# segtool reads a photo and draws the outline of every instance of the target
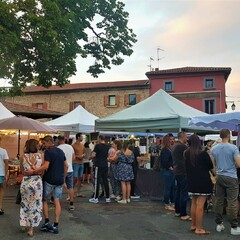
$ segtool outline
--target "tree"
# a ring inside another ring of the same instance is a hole
[[[123,56],[131,56],[133,44],[136,42],[136,36],[131,29],[127,28],[129,15],[124,9],[124,3],[116,0],[1,0],[0,5],[0,78],[5,78],[10,79],[10,83],[16,88],[21,88],[25,87],[27,83],[34,83],[39,86],[48,87],[55,83],[56,85],[63,86],[69,82],[69,77],[76,73],[76,65],[75,61],[77,56],[85,58],[89,55],[95,58],[95,63],[89,67],[88,72],[95,77],[104,72],[104,69],[111,69],[111,64],[118,65],[123,63]]]

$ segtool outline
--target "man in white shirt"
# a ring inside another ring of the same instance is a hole
[[[73,171],[72,162],[75,157],[74,150],[72,146],[68,144],[65,143],[65,139],[64,136],[59,135],[58,138],[58,144],[59,142],[58,148],[59,148],[64,152],[68,165],[68,170],[67,175],[65,179],[65,182],[70,200],[69,210],[73,210],[75,209],[73,203],[74,198],[73,179]]]
[[[2,207],[3,202],[4,188],[4,183],[8,177],[8,160],[9,158],[6,150],[5,149],[0,147],[0,215],[3,215],[4,213],[4,211]],[[1,137],[0,139],[0,145],[1,143]]]

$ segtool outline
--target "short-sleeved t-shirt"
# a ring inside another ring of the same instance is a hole
[[[239,152],[237,146],[234,145],[229,143],[220,143],[211,148],[211,153],[214,158],[216,162],[216,174],[218,175],[229,176],[227,177],[237,178],[237,171],[235,161],[235,159],[238,155],[239,157]]]
[[[62,185],[64,182],[64,161],[66,161],[66,158],[64,152],[60,149],[56,147],[52,147],[48,149],[47,149],[44,154],[44,160],[49,162],[49,166],[47,170],[45,172],[43,178],[43,180],[52,185]]]
[[[57,147],[59,148],[64,152],[66,159],[68,163],[68,172],[73,172],[72,161],[73,156],[74,152],[74,150],[72,146],[68,144],[61,144]]]
[[[99,143],[98,145],[97,143],[93,151],[94,153],[95,151],[96,155],[94,162],[95,166],[100,167],[108,167],[108,160],[107,162],[109,147],[108,145],[103,143]]]
[[[5,165],[4,161],[9,159],[7,152],[4,148],[0,148],[0,176],[5,176]]]

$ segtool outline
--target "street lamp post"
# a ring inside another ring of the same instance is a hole
[[[232,103],[231,107],[232,111],[235,111],[236,107],[235,103],[233,102],[235,101],[226,101],[226,107],[227,109],[227,104],[230,103]]]

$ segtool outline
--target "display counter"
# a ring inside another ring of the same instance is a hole
[[[139,195],[144,197],[144,196],[148,197],[152,200],[162,200],[163,198],[163,179],[162,175],[160,171],[156,171],[152,169],[140,168],[139,167],[136,182],[136,193]]]

